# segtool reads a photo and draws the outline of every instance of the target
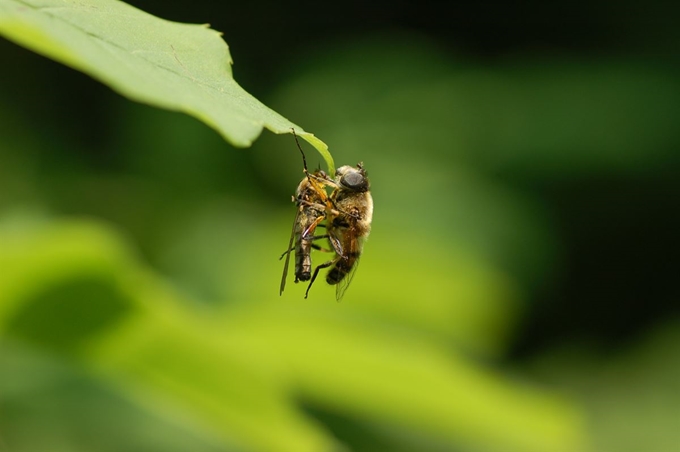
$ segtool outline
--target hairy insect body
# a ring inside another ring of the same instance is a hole
[[[372,205],[366,205],[367,209],[352,208],[347,210],[348,215],[341,214],[334,217],[331,222],[331,233],[329,233],[331,244],[338,254],[338,260],[328,273],[326,280],[329,285],[338,284],[352,269],[359,258],[363,250],[363,242],[370,232],[370,224],[372,213]],[[364,197],[367,203],[371,203],[371,197]]]
[[[330,203],[334,206],[328,218],[328,230],[329,240],[337,255],[326,278],[327,283],[333,285],[346,282],[337,288],[336,295],[338,299],[342,296],[351,280],[351,272],[355,269],[363,249],[363,243],[370,233],[373,211],[373,201],[370,192],[370,184],[362,164],[358,164],[356,168],[349,166],[343,166],[337,170],[336,183],[337,187],[330,196]]]

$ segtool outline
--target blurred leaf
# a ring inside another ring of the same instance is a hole
[[[381,207],[381,219],[376,224],[365,248],[358,272],[342,304],[341,312],[369,319],[373,322],[437,340],[487,359],[502,356],[525,305],[523,290],[509,275],[478,255],[456,235],[450,234],[443,241],[436,232],[442,226],[426,224],[419,229],[410,229],[410,220],[399,216],[401,205]],[[295,206],[289,201],[289,210],[283,212],[253,203],[219,197],[196,202],[181,216],[176,215],[155,232],[156,265],[179,289],[204,303],[227,305],[242,303],[261,303],[272,298],[274,288],[270,283],[281,275],[283,263],[277,259],[288,240]],[[308,301],[325,303],[334,299],[334,288],[321,282],[313,287]],[[305,284],[289,284],[281,299],[283,303],[299,304],[304,294]],[[314,252],[313,258],[320,262],[328,258],[327,254]],[[392,228],[389,223],[398,221],[401,228]],[[407,245],[414,243],[414,236],[419,238],[416,247]],[[338,309],[332,304],[328,309]]]
[[[305,71],[295,75],[270,103],[310,124],[333,145],[343,161],[365,160],[369,169],[372,158],[383,163],[387,154],[394,160],[407,165],[417,161],[436,162],[439,170],[456,165],[465,165],[520,180],[570,178],[581,175],[609,173],[640,174],[680,163],[676,150],[680,141],[675,119],[680,116],[680,85],[677,67],[653,61],[622,57],[593,60],[572,58],[534,59],[517,57],[483,65],[441,50],[434,44],[418,37],[388,35],[346,42],[313,58],[305,54]],[[299,102],[303,94],[316,102]],[[321,107],[325,115],[317,115]]]
[[[642,450],[653,452],[664,452],[677,450],[680,445],[680,326],[680,319],[675,319],[655,328],[633,346],[625,347],[613,354],[597,353],[595,348],[588,344],[571,344],[556,348],[534,360],[531,368],[543,378],[566,390],[582,400],[582,404],[588,409],[588,419],[593,439],[594,449],[603,452],[636,452]]]
[[[382,423],[398,430],[407,430],[414,435],[424,435],[449,443],[449,447],[463,446],[464,450],[499,450],[531,451],[584,450],[580,413],[567,401],[527,385],[517,385],[494,373],[480,368],[462,354],[451,351],[433,341],[404,334],[397,330],[350,315],[343,315],[327,305],[303,309],[292,308],[276,303],[257,312],[235,317],[226,325],[225,332],[230,341],[249,344],[258,356],[270,356],[269,360],[284,360],[287,372],[305,401],[365,422]]]
[[[174,294],[152,276],[137,265],[118,237],[107,229],[87,222],[71,221],[49,227],[41,226],[2,229],[0,238],[0,334],[67,357],[106,377],[133,400],[158,415],[172,411],[188,418],[187,425],[195,423],[227,444],[235,444],[246,449],[316,451],[331,450],[334,442],[296,412],[278,382],[255,361],[251,362],[247,351],[209,337],[216,331],[210,320],[184,311]],[[66,339],[53,343],[52,339],[60,337],[67,330]]]
[[[103,452],[130,451],[222,452],[239,450],[221,443],[209,432],[183,421],[171,411],[151,413],[118,394],[102,380],[77,370],[56,358],[7,340],[0,342],[0,367],[2,374],[0,381],[0,449],[15,452],[54,451],[87,452],[95,450]]]
[[[117,0],[92,0],[63,2],[59,0],[0,0],[0,33],[9,39],[32,50],[83,72],[104,83],[128,98],[166,109],[180,111],[196,117],[216,130],[233,145],[243,147],[251,145],[264,127],[276,133],[290,133],[293,126],[300,136],[312,144],[323,156],[331,173],[336,168],[325,144],[264,105],[241,88],[233,78],[231,70],[232,61],[227,46],[218,33],[207,26],[176,23],[160,19]]]
[[[434,338],[409,334],[334,303],[282,303],[274,289],[270,300],[232,305],[220,315],[191,310],[169,286],[139,265],[112,231],[89,222],[73,221],[50,226],[0,232],[0,331],[4,336],[47,348],[46,338],[68,326],[73,329],[68,341],[50,348],[106,378],[136,402],[153,411],[175,411],[232,444],[252,450],[334,451],[339,443],[320,424],[301,410],[296,400],[354,418],[368,426],[381,425],[381,431],[433,438],[435,443],[472,450],[552,451],[585,449],[579,410],[566,400],[528,385],[513,383],[501,374],[487,370]],[[96,325],[86,313],[101,307]],[[94,305],[81,312],[84,301]]]
[[[308,124],[333,143],[336,158],[350,162],[363,161],[371,178],[375,206],[375,228],[398,229],[413,235],[411,241],[391,244],[395,248],[416,247],[426,238],[450,244],[453,252],[462,248],[475,257],[488,259],[498,270],[507,271],[527,290],[545,289],[570,250],[564,246],[559,205],[550,205],[550,190],[567,182],[581,184],[581,178],[609,175],[634,175],[654,178],[659,169],[670,175],[679,163],[680,133],[675,120],[680,116],[680,78],[675,67],[631,58],[615,58],[592,60],[512,57],[482,64],[443,50],[420,37],[391,35],[344,42],[316,57],[305,55],[305,62],[270,102]],[[259,153],[263,174],[271,174],[281,168],[292,169],[282,156],[267,149]],[[291,181],[281,177],[271,183],[291,186]],[[303,94],[316,102],[299,102]],[[323,104],[324,115],[317,114]]]

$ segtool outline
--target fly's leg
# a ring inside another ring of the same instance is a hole
[[[329,234],[328,236],[329,242],[339,258],[345,258],[344,253],[342,245],[342,240],[341,242],[340,238],[333,234]]]
[[[309,241],[314,240],[314,237],[308,237],[309,235],[314,233],[315,230],[321,223],[325,218],[324,216],[319,216],[302,232],[301,236],[301,240],[307,240]]]
[[[279,260],[283,259],[283,257],[287,255],[293,251],[294,251],[295,248],[293,247],[283,253],[279,258]]]
[[[321,269],[329,267],[339,261],[339,257],[337,257],[317,266],[314,272],[310,282],[305,293],[305,299],[307,299],[309,290],[310,290]]]
[[[311,241],[315,241],[320,239],[329,238],[329,234],[325,234],[323,235],[308,237],[304,238],[304,240]]]
[[[298,205],[310,207],[316,207],[319,211],[323,211],[326,209],[326,205],[321,203],[316,202],[312,202],[301,199],[300,199],[298,200],[297,201]]]
[[[309,238],[305,238],[304,240],[311,241],[315,241],[326,238],[329,238],[328,234],[324,234],[326,235],[314,236],[313,236]],[[324,252],[332,252],[332,250],[327,249],[320,246],[312,242],[311,247],[317,250]],[[283,257],[292,252],[296,249],[293,247],[283,253],[282,254],[279,259],[279,260],[283,259]],[[323,226],[325,225],[321,225],[319,226]]]
[[[312,244],[311,247],[316,250],[323,252],[334,252],[333,250],[324,248],[316,244]]]

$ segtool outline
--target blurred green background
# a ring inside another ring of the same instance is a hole
[[[557,4],[452,3],[445,8],[410,2],[281,5],[273,2],[141,1],[132,4],[166,19],[213,25],[231,46],[236,81],[266,104],[327,142],[339,166],[363,161],[371,178],[375,209],[373,230],[354,281],[340,304],[335,302],[333,288],[319,282],[305,301],[303,287],[290,282],[281,298],[277,292],[295,208],[289,199],[303,173],[293,138],[264,133],[251,149],[233,149],[212,130],[192,118],[129,102],[83,75],[2,40],[0,91],[0,451],[344,451],[667,452],[680,450],[680,330],[678,271],[680,184],[680,83],[678,10],[666,3],[584,2]],[[310,167],[321,160],[308,146]]]

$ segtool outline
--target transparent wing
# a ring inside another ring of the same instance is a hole
[[[346,277],[341,280],[336,286],[336,301],[340,301],[344,295],[345,292],[349,286],[358,268],[360,260],[360,255],[354,262],[352,267]]]
[[[294,249],[293,245],[295,238],[295,233],[299,215],[300,215],[300,209],[298,208],[294,219],[290,238],[288,247],[286,251],[280,258],[281,259],[285,255],[286,257],[284,265],[280,287],[280,294],[281,296],[285,288],[288,270],[289,266],[290,256]]]

